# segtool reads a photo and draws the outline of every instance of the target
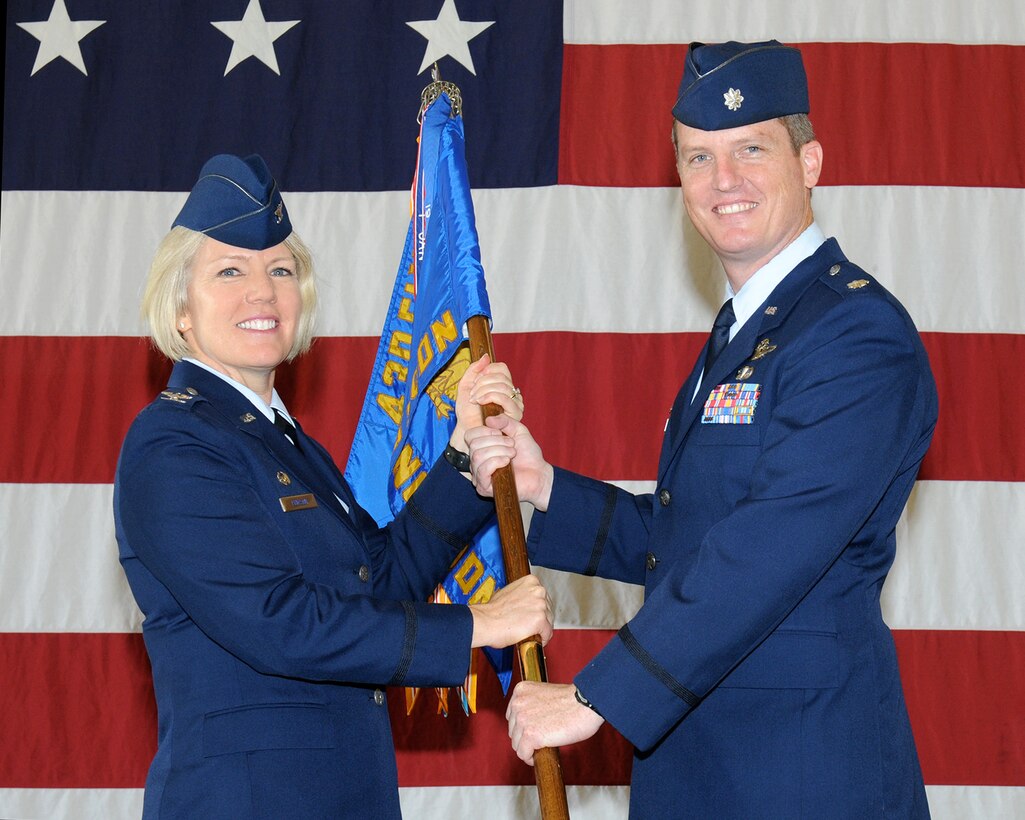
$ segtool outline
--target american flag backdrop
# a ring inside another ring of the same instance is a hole
[[[902,298],[923,333],[941,395],[940,425],[900,528],[897,560],[884,591],[885,615],[895,633],[905,690],[933,814],[939,818],[1025,818],[1025,147],[1025,4],[1019,0],[629,0],[340,0],[146,0],[8,0],[6,29],[0,289],[0,818],[130,818],[140,814],[145,773],[155,747],[155,710],[137,610],[118,565],[111,513],[112,481],[120,442],[133,416],[164,386],[169,367],[147,344],[137,310],[148,264],[205,159],[216,152],[262,153],[284,189],[294,225],[316,252],[323,305],[313,352],[279,373],[278,388],[303,425],[345,465],[408,223],[419,97],[432,61],[462,89],[469,169],[500,357],[508,361],[526,400],[527,420],[553,462],[640,491],[652,488],[663,425],[676,390],[692,366],[722,295],[721,272],[684,217],[669,143],[670,115],[687,42],[777,39],[801,46],[810,79],[812,117],[826,153],[823,177],[813,201],[819,224],[861,265]],[[410,818],[537,816],[533,775],[510,751],[498,681],[483,670],[478,715],[439,717],[423,697],[408,719],[398,690],[391,700],[404,812]],[[557,601],[557,634],[547,649],[550,678],[565,682],[641,604],[639,588],[541,571]],[[631,752],[606,726],[593,740],[562,752],[571,811],[577,818],[625,818]]]

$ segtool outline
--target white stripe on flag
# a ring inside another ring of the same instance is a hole
[[[0,632],[140,632],[143,617],[133,598],[120,565],[113,527],[111,484],[0,484],[0,519],[5,522],[0,552]]]
[[[1025,630],[1025,555],[1020,547],[1020,534],[1025,531],[1025,483],[927,481],[918,483],[898,530],[898,557],[884,590],[884,613],[890,626],[899,629],[950,629]],[[0,548],[0,632],[132,632],[140,630],[141,618],[118,564],[112,521],[110,485],[72,484],[0,484],[0,520],[8,521]],[[634,615],[642,600],[641,587],[538,569],[557,604],[557,627],[617,629]],[[652,482],[617,482],[632,492],[651,491]],[[18,513],[25,510],[41,511],[32,517]]]
[[[898,526],[897,558],[886,582],[882,598],[884,618],[892,629],[1025,630],[1025,554],[1020,547],[1020,534],[1025,531],[1025,484],[1004,482],[922,481],[917,483]],[[557,627],[617,629],[634,615],[644,599],[641,587],[539,568],[535,569],[556,603]],[[630,492],[650,492],[655,485],[651,482],[614,482]]]
[[[1025,552],[1022,548],[1022,535],[1025,531],[1025,482],[918,481],[897,527],[897,556],[882,592],[883,612],[889,626],[895,629],[1005,630],[1025,630]]]
[[[100,817],[110,820],[130,820],[141,815],[143,793],[141,789],[0,789],[0,816],[6,820],[78,820]],[[399,789],[403,816],[425,820],[445,820],[486,814],[489,820],[517,820],[538,815],[537,790],[532,786],[488,786],[484,787],[428,787]],[[971,818],[995,820],[1025,817],[1025,787],[927,786],[926,790],[933,820],[965,820]],[[628,815],[629,788],[625,786],[568,786],[567,798],[571,816],[596,820],[620,820]]]
[[[721,0],[715,3],[691,3],[684,6],[677,0],[632,0],[629,13],[623,13],[622,0],[566,0],[564,16],[564,40],[568,43],[687,43],[694,40],[711,43],[729,40],[760,41],[772,38],[789,43],[832,41],[892,42],[983,43],[1025,44],[1025,4],[1003,4],[998,14],[966,0],[864,0],[854,3],[843,0],[763,0],[753,3],[742,0]]]
[[[707,245],[696,236],[683,214],[677,188],[610,188],[565,186],[474,192],[483,259],[498,332],[551,330],[629,332],[705,332],[722,297],[723,279]],[[1025,280],[1019,273],[1025,247],[1020,215],[1025,211],[1025,189],[839,186],[815,191],[816,216],[827,235],[835,233],[848,257],[876,276],[901,299],[922,331],[1019,333],[1025,331]],[[184,195],[140,192],[3,192],[0,231],[0,289],[9,299],[0,317],[0,335],[143,336],[138,302],[152,253]],[[408,193],[288,193],[291,213],[322,264],[318,272],[322,301],[318,331],[321,336],[378,336],[389,298],[408,221]],[[330,226],[373,223],[379,241],[365,242]],[[987,287],[979,287],[979,271],[985,271]],[[26,276],[28,270],[46,271],[45,275]]]
[[[108,820],[127,820],[141,817],[143,805],[143,789],[30,789],[6,788],[0,790],[0,818],[7,820],[91,820],[96,817]]]

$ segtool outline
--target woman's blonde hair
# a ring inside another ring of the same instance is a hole
[[[177,323],[188,306],[188,286],[191,276],[191,267],[200,248],[207,238],[205,234],[177,225],[169,231],[158,248],[148,274],[141,307],[142,316],[149,325],[150,336],[156,348],[173,361],[178,361],[191,353],[188,345],[178,330]],[[287,357],[288,361],[307,351],[312,343],[316,316],[317,293],[312,256],[308,248],[296,232],[292,232],[283,242],[294,257],[302,307],[294,343]]]

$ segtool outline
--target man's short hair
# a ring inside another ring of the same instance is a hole
[[[801,147],[815,139],[815,133],[808,114],[803,113],[785,115],[779,118],[787,131],[795,154],[800,152]]]

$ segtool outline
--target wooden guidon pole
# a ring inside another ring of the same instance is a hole
[[[507,579],[510,583],[530,573],[526,549],[524,529],[512,467],[508,465],[495,472],[492,478],[497,516]],[[569,814],[558,748],[540,748],[534,754],[534,768],[543,820],[568,820]],[[541,640],[537,634],[518,642],[517,647],[521,678],[528,681],[548,682]],[[488,318],[484,316],[475,316],[468,320],[471,361],[476,361],[486,353],[495,360]],[[499,415],[503,408],[490,404],[482,407],[483,418]]]

